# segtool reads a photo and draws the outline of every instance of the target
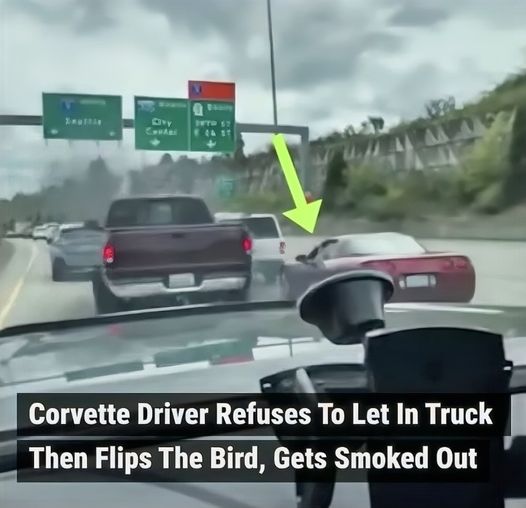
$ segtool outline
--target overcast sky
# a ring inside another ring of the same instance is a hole
[[[383,116],[390,124],[422,114],[426,100],[453,94],[460,104],[491,88],[511,73],[526,67],[526,0],[273,0],[273,13],[279,123],[310,126],[313,137],[360,122],[369,115]],[[265,0],[0,0],[0,113],[41,114],[41,91],[118,94],[123,96],[124,116],[132,116],[133,95],[185,97],[187,79],[236,81],[238,122],[272,123],[272,107]],[[59,160],[67,164],[62,170],[74,172],[84,157],[92,157],[100,152],[122,168],[137,166],[142,162],[157,159],[160,155],[134,153],[130,131],[121,146],[109,144],[50,142],[46,147],[39,128],[1,128],[0,133],[0,195],[9,195],[18,190],[31,191],[47,178],[49,162]],[[250,151],[269,143],[269,136],[248,135],[244,138]]]

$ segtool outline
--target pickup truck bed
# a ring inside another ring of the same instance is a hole
[[[245,227],[235,224],[215,224],[207,207],[201,199],[193,196],[161,196],[163,197],[128,198],[115,201],[110,208],[106,227],[108,236],[102,255],[104,264],[92,282],[96,306],[99,312],[113,312],[122,310],[136,304],[143,306],[177,303],[203,303],[221,300],[244,300],[247,296],[251,281],[251,255],[252,241]]]

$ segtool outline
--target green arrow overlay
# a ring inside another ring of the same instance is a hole
[[[283,213],[284,216],[308,232],[312,234],[315,229],[322,201],[321,199],[307,204],[304,192],[295,167],[289,151],[283,134],[274,134],[272,139],[274,147],[288,187],[294,203],[295,208]]]

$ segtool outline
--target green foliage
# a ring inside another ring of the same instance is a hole
[[[328,209],[334,208],[338,203],[346,182],[345,173],[347,166],[343,155],[343,151],[337,150],[332,156],[328,166],[326,179],[323,192],[323,196],[325,207]]]
[[[472,206],[473,210],[479,213],[491,215],[501,212],[505,206],[505,201],[503,193],[503,187],[502,182],[494,182],[486,188],[481,191],[476,197]]]
[[[346,173],[345,192],[345,206],[352,209],[358,209],[364,199],[381,197],[387,193],[389,176],[387,172],[378,166],[372,165],[367,163],[349,168]]]
[[[462,203],[469,205],[474,205],[476,209],[489,209],[493,206],[498,207],[501,202],[502,184],[508,177],[509,172],[508,151],[509,144],[508,137],[509,130],[508,126],[509,118],[505,115],[499,114],[494,121],[491,128],[487,130],[483,138],[476,143],[473,148],[461,163],[460,171],[457,179],[458,189],[458,196]]]
[[[350,168],[347,173],[345,200],[341,207],[354,210],[358,213],[377,217],[392,214],[392,218],[399,218],[403,215],[431,212],[451,205],[455,193],[454,191],[452,173],[447,171],[420,171],[394,172],[389,169],[369,163]]]
[[[509,172],[507,180],[504,184],[503,192],[511,205],[526,199],[526,106],[523,105],[516,110],[509,151]]]
[[[397,221],[406,218],[410,213],[410,207],[403,187],[392,186],[388,188],[386,193],[383,197],[377,196],[364,197],[357,210],[362,214],[373,220],[380,221]]]
[[[378,221],[413,219],[436,213],[450,214],[467,205],[476,213],[491,214],[500,212],[505,206],[504,185],[509,177],[509,115],[499,114],[482,139],[477,142],[458,168],[438,170],[395,172],[375,164],[367,163],[349,168],[346,173],[345,197],[337,203],[339,208]]]
[[[478,114],[493,113],[505,110],[511,110],[522,104],[526,104],[526,70],[512,75],[490,92],[483,95],[476,103],[468,104],[464,109],[464,114]]]

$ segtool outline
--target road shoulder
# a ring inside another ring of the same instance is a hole
[[[14,246],[12,242],[3,238],[0,241],[0,273],[8,266],[11,259],[15,250]]]

